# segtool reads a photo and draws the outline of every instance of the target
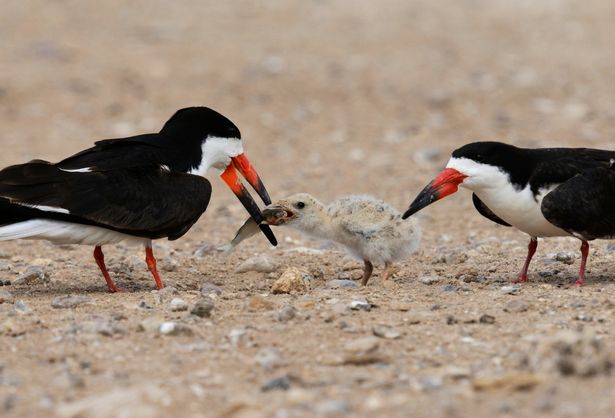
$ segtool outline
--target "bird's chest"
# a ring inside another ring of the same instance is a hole
[[[499,187],[480,190],[475,190],[476,195],[499,217],[511,225],[524,232],[532,236],[540,237],[557,236],[568,236],[570,234],[547,221],[543,215],[541,209],[542,200],[546,194],[550,192],[554,187],[542,189],[535,196],[529,185],[522,189],[518,189],[510,185],[502,185]]]

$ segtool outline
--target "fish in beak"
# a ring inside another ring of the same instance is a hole
[[[406,219],[420,210],[436,201],[456,192],[459,186],[467,176],[452,168],[446,168],[421,191],[411,204],[408,209],[401,218]]]
[[[277,240],[268,224],[262,224],[263,217],[260,209],[248,191],[243,185],[239,178],[237,171],[239,171],[246,180],[255,190],[266,205],[271,204],[271,199],[262,181],[244,153],[231,158],[231,162],[221,175],[222,179],[237,197],[272,245],[277,246]]]

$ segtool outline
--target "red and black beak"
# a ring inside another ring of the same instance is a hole
[[[246,180],[256,191],[266,205],[271,204],[271,199],[262,181],[246,156],[243,153],[231,158],[232,162],[220,176],[223,180],[238,198],[250,215],[259,226],[272,245],[277,246],[277,240],[268,224],[261,224],[263,217],[260,209],[248,191],[241,182],[237,173],[237,169]]]
[[[456,192],[460,183],[462,183],[467,176],[452,168],[446,168],[420,192],[403,215],[401,219],[406,219],[420,210],[436,201]]]

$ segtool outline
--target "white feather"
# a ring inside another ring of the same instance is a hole
[[[41,205],[25,204],[27,203],[17,202],[13,201],[12,203],[22,206],[23,206],[36,209],[47,212],[54,212],[68,214],[70,213],[67,209]]]
[[[190,174],[204,176],[211,166],[223,171],[231,161],[231,158],[239,155],[243,153],[243,148],[241,140],[238,138],[212,137],[208,137],[204,142],[202,146],[202,157],[201,164],[196,168],[191,170]]]
[[[83,173],[92,172],[91,167],[84,167],[86,168],[72,169],[64,169],[60,168],[61,171],[69,172],[74,173]]]
[[[44,239],[61,244],[74,244],[97,245],[114,244],[123,241],[127,241],[133,244],[142,244],[146,245],[151,241],[147,238],[137,237],[95,226],[76,224],[61,221],[51,220],[34,219],[0,227],[0,240],[25,239]]]

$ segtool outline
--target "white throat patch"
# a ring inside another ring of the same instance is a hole
[[[509,175],[497,167],[464,158],[450,158],[446,168],[453,168],[468,176],[460,185],[473,191],[486,206],[500,218],[518,229],[534,237],[565,236],[571,235],[546,220],[542,214],[541,209],[542,200],[546,194],[554,189],[558,185],[552,185],[547,188],[539,190],[535,197],[528,183],[523,189],[512,184]]]
[[[235,157],[243,153],[243,146],[241,140],[238,138],[214,137],[209,136],[202,144],[202,158],[199,167],[192,169],[189,174],[204,176],[208,170],[212,167],[222,171],[227,167],[230,162],[232,157]]]

